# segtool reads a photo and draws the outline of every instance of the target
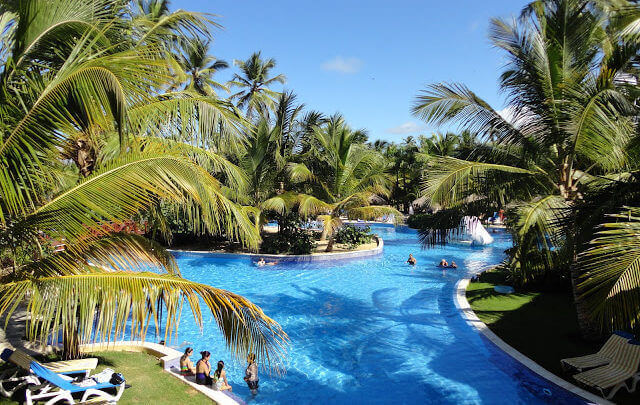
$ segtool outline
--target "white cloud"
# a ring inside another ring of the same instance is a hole
[[[523,106],[518,113],[514,106],[508,106],[501,110],[497,111],[499,115],[503,117],[509,123],[516,128],[521,128],[527,123],[531,122],[534,118],[529,109]]]
[[[387,129],[386,132],[392,134],[398,134],[402,135],[415,133],[426,129],[426,126],[413,122],[407,122],[395,127]]]
[[[341,56],[336,57],[326,61],[321,65],[323,69],[329,71],[333,71],[346,74],[351,74],[356,73],[362,68],[363,62],[359,59],[355,57],[351,57],[345,58]]]
[[[514,123],[515,113],[514,107],[510,106],[507,106],[507,107],[501,110],[497,111],[500,116],[512,124]]]

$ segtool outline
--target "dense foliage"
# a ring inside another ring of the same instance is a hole
[[[274,234],[265,234],[260,249],[261,253],[276,254],[293,254],[297,255],[310,254],[314,251],[317,245],[314,233],[303,228],[303,224],[297,212],[288,212],[281,215],[275,215],[278,225],[278,232]]]
[[[369,226],[364,227],[349,225],[344,225],[336,232],[335,239],[336,243],[346,245],[348,249],[354,249],[361,245],[371,243],[373,239],[373,235]]]
[[[585,335],[593,336],[602,330],[640,328],[640,251],[637,244],[638,234],[632,231],[636,220],[635,207],[640,206],[638,114],[636,103],[638,78],[637,61],[640,46],[637,21],[640,16],[640,7],[636,2],[622,1],[549,0],[532,2],[515,21],[492,20],[490,34],[493,44],[504,51],[507,63],[499,82],[510,106],[502,115],[463,84],[442,83],[429,86],[416,98],[413,112],[432,124],[460,124],[463,128],[481,134],[480,142],[468,156],[433,156],[428,159],[423,193],[431,206],[445,208],[428,219],[422,235],[427,244],[440,242],[463,215],[482,215],[503,207],[507,212],[507,223],[515,244],[504,265],[516,285],[540,287],[571,282],[581,327]]]
[[[218,238],[255,252],[307,254],[316,249],[315,234],[302,228],[321,222],[328,252],[336,242],[353,248],[372,239],[367,230],[343,225],[343,219],[400,219],[400,211],[417,213],[407,222],[418,229],[425,244],[443,243],[465,214],[481,216],[504,208],[514,243],[503,266],[514,285],[535,289],[571,288],[583,331],[588,335],[615,328],[640,330],[640,142],[637,100],[640,39],[640,4],[624,0],[541,0],[532,2],[515,21],[492,20],[490,38],[505,53],[507,64],[499,80],[510,107],[500,113],[461,83],[442,83],[429,86],[416,97],[413,113],[431,124],[461,127],[459,132],[405,138],[401,143],[368,142],[367,131],[351,128],[343,117],[306,109],[293,92],[273,89],[286,81],[275,60],[257,52],[231,66],[212,56],[212,32],[218,25],[211,16],[182,10],[171,11],[166,0],[117,0],[0,1],[0,263],[2,267],[0,315],[10,315],[19,304],[28,304],[27,337],[44,342],[51,334],[62,336],[67,357],[76,356],[79,343],[121,332],[130,325],[133,336],[144,337],[151,322],[173,335],[185,300],[200,324],[203,301],[232,350],[241,357],[253,349],[261,360],[279,362],[288,336],[262,310],[241,296],[182,278],[173,257],[160,244],[171,242],[173,234]],[[220,84],[215,75],[222,69],[236,69],[232,81]],[[274,218],[280,224],[277,234],[265,234],[263,226]],[[155,315],[160,310],[167,316],[163,326]]]
[[[80,343],[121,336],[126,328],[133,338],[145,338],[149,325],[164,329],[166,341],[175,333],[184,302],[191,309],[198,324],[202,326],[202,305],[210,310],[223,338],[239,358],[253,350],[264,362],[280,363],[287,337],[278,324],[242,296],[182,278],[173,257],[159,245],[141,235],[147,224],[168,233],[167,218],[175,215],[187,220],[189,232],[217,234],[255,249],[261,238],[246,209],[228,196],[227,188],[242,189],[247,180],[219,149],[222,144],[241,142],[238,127],[243,121],[233,103],[217,98],[208,88],[213,85],[204,72],[191,76],[194,83],[182,84],[189,80],[180,61],[181,44],[197,37],[210,37],[210,28],[217,26],[210,16],[179,10],[171,13],[163,1],[142,1],[131,4],[121,1],[26,0],[0,2],[0,85],[0,252],[6,265],[0,287],[0,314],[9,317],[20,304],[27,308],[27,338],[42,342],[62,337],[65,357],[77,357]]]

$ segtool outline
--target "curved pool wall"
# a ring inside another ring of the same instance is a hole
[[[203,255],[210,258],[235,259],[244,259],[249,258],[254,261],[262,258],[270,262],[274,261],[280,264],[289,263],[304,263],[341,260],[359,259],[383,254],[384,242],[382,238],[378,238],[376,247],[371,249],[342,252],[322,253],[303,255],[258,254],[252,253],[230,253],[198,251],[170,250],[174,255],[188,254],[199,255]]]
[[[175,253],[182,274],[190,279],[233,291],[249,298],[283,326],[290,338],[286,376],[276,377],[261,369],[259,394],[253,398],[242,380],[245,364],[235,361],[222,340],[210,315],[205,315],[204,334],[199,331],[191,314],[185,309],[180,325],[178,339],[171,344],[179,350],[188,344],[197,351],[210,350],[214,361],[224,359],[229,380],[236,394],[251,404],[507,404],[581,404],[585,401],[535,374],[498,348],[469,325],[456,306],[454,298],[456,282],[470,274],[474,274],[500,262],[510,242],[508,235],[497,232],[495,244],[486,247],[450,246],[422,250],[414,230],[373,225],[372,229],[385,240],[384,253],[375,257],[331,262],[286,263],[260,268],[253,266],[251,257]],[[455,260],[460,268],[444,273],[435,265],[442,259]],[[415,268],[404,263],[409,253],[413,253],[419,262]]]

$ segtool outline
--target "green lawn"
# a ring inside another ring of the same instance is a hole
[[[580,338],[571,295],[567,293],[540,293],[536,292],[516,293],[507,295],[496,293],[492,288],[497,284],[504,284],[504,278],[501,273],[489,272],[480,276],[479,281],[470,283],[467,292],[467,298],[472,308],[479,318],[495,333],[507,343],[551,372],[574,383],[569,374],[563,373],[559,359],[592,353],[600,349],[601,343],[586,342]],[[617,404],[640,404],[640,394],[629,395],[623,388],[614,399]]]
[[[107,366],[123,374],[127,382],[131,387],[126,389],[118,404],[126,405],[133,404],[177,404],[182,403],[192,405],[211,405],[213,401],[197,391],[163,371],[156,358],[142,353],[116,352],[104,352],[91,355],[99,358],[99,365],[94,373],[99,372]],[[0,404],[16,403],[2,397]]]

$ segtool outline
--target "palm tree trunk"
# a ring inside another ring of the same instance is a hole
[[[327,248],[326,246],[325,252],[332,252],[334,244],[334,239],[333,235],[331,235],[328,241]]]
[[[65,330],[63,337],[63,360],[69,360],[76,359],[80,357],[80,341],[78,333],[77,326],[73,324],[73,328],[70,330]]]
[[[591,312],[585,300],[582,296],[578,286],[581,277],[577,263],[578,246],[576,237],[578,232],[577,225],[574,220],[572,228],[572,232],[567,234],[565,243],[570,244],[573,250],[570,272],[573,296],[579,330],[582,338],[588,341],[598,341],[602,336],[601,331],[591,316]]]
[[[580,295],[577,287],[580,275],[578,272],[574,260],[574,265],[571,266],[571,276],[572,288],[579,330],[583,338],[588,341],[596,341],[600,340],[602,336],[601,331],[595,324],[591,316],[591,313],[584,299]]]

